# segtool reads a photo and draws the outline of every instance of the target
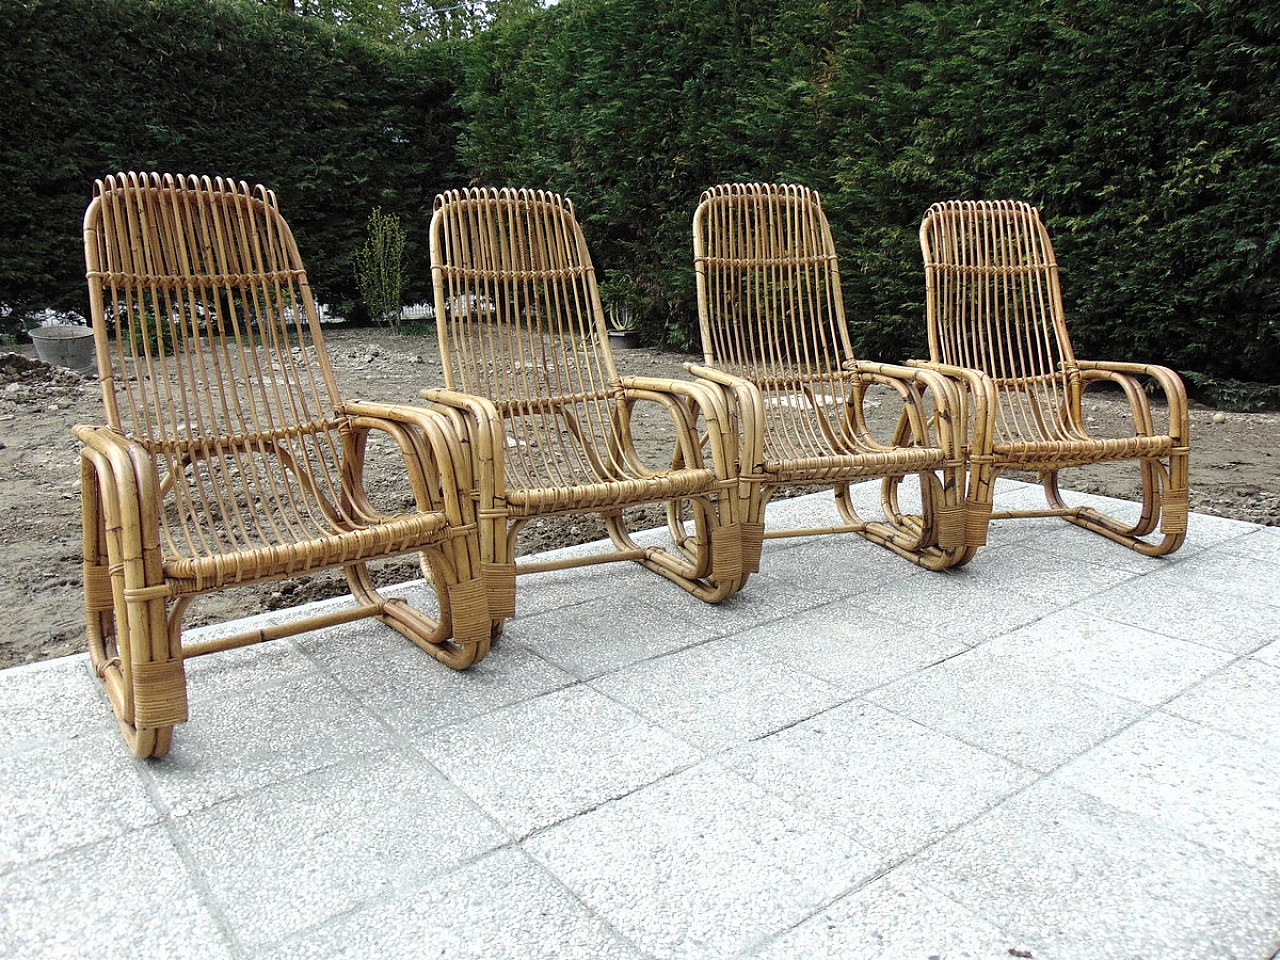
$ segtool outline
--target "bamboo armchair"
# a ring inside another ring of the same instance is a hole
[[[438,195],[430,228],[432,267],[445,388],[422,390],[422,396],[451,411],[468,439],[477,498],[484,572],[496,625],[515,612],[516,574],[630,559],[672,581],[705,602],[717,602],[734,594],[741,583],[732,440],[721,431],[725,415],[716,396],[693,383],[618,374],[612,354],[593,266],[571,202],[553,193],[520,189],[467,189]],[[599,513],[616,550],[578,559],[515,564],[515,542],[519,531],[533,516]],[[692,524],[671,519],[671,546],[639,546],[628,529],[623,508],[667,501],[688,505]],[[642,403],[662,421],[669,417],[670,458],[658,463],[644,461],[632,432],[635,408]]]
[[[947,378],[930,371],[855,359],[847,330],[836,253],[818,194],[795,185],[723,184],[705,191],[695,213],[693,227],[696,277],[704,364],[687,366],[702,382],[718,385],[739,423],[745,570],[758,571],[763,539],[852,531],[926,568],[941,569],[967,563],[974,550],[964,537],[962,436],[951,414],[955,390]],[[772,493],[782,484],[832,486],[841,523],[831,527],[765,531],[765,508]],[[849,501],[850,481],[908,474],[920,476],[922,513],[908,516],[899,507],[896,487],[884,498],[884,520],[864,520]],[[909,436],[883,443],[871,436],[862,401],[872,385],[882,385],[902,400]]]
[[[272,191],[220,179],[128,173],[98,181],[84,224],[88,287],[107,423],[72,428],[82,447],[84,589],[89,651],[130,749],[138,756],[164,756],[175,724],[188,719],[184,659],[364,617],[378,618],[451,667],[462,668],[486,655],[491,619],[478,569],[478,541],[460,443],[447,420],[416,407],[341,401],[329,362],[304,268]],[[356,608],[197,643],[183,643],[181,621],[191,599],[218,590],[342,566]],[[371,503],[362,482],[367,440],[374,429],[398,445],[417,510],[385,514]],[[433,619],[398,599],[380,596],[366,567],[369,560],[419,551],[433,577],[440,613]]]
[[[1083,360],[1074,357],[1063,308],[1058,268],[1048,233],[1035,207],[1020,202],[950,201],[930,207],[919,230],[926,275],[926,307],[931,363],[911,362],[959,378],[968,423],[969,503],[973,526],[985,526],[985,519],[1059,516],[1149,556],[1169,554],[1182,544],[1187,529],[1189,428],[1185,387],[1176,373],[1162,366]],[[1140,518],[1132,525],[1085,506],[1068,507],[1058,489],[1059,470],[1118,459],[1138,461],[1144,491]],[[1132,436],[1092,437],[1083,417],[1081,399],[1086,389],[1098,383],[1113,384],[1125,393],[1135,425]],[[992,512],[992,483],[1005,470],[1035,470],[1045,491],[1048,509]],[[1167,403],[1167,428],[1158,430],[1145,387],[1158,386]],[[1159,539],[1143,540],[1159,528]]]

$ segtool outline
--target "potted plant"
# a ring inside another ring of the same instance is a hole
[[[631,349],[641,346],[641,338],[639,330],[639,298],[634,279],[626,275],[612,274],[601,285],[601,297],[604,304],[610,347],[616,349]]]

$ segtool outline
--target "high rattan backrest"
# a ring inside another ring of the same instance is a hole
[[[437,196],[430,235],[437,318],[446,387],[489,398],[502,406],[510,437],[507,453],[508,472],[529,482],[555,468],[565,471],[555,479],[567,483],[611,477],[619,470],[610,401],[616,395],[618,381],[591,258],[570,201],[554,193],[521,189],[471,188]]]
[[[230,551],[261,542],[294,539],[329,530],[342,509],[338,485],[341,444],[334,412],[338,398],[307,280],[295,243],[270,190],[225,180],[171,175],[122,173],[98,182],[85,218],[86,261],[98,363],[109,425],[131,435],[150,451],[178,501],[163,520],[171,549],[186,553]]]
[[[950,201],[933,205],[924,216],[920,234],[926,273],[926,312],[931,355],[935,361],[985,371],[998,386],[1057,408],[1077,373],[1064,318],[1057,265],[1050,239],[1035,207],[1015,201]]]
[[[845,320],[837,257],[830,230],[817,193],[803,186],[766,184],[721,184],[704,192],[694,218],[695,265],[700,295],[700,323],[706,363],[757,382],[838,371],[844,361],[854,359]]]
[[[766,184],[721,184],[704,192],[694,216],[694,251],[703,350],[707,364],[756,383],[765,392],[766,444],[772,456],[785,458],[824,455],[853,443],[845,386],[837,384],[843,363],[855,359],[846,325],[837,258],[829,226],[817,193],[803,186]]]

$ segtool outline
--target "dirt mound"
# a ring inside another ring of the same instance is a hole
[[[93,385],[93,380],[71,370],[54,366],[18,353],[0,354],[0,395],[7,401],[25,404],[39,404],[62,398],[77,397],[82,395],[87,385]]]

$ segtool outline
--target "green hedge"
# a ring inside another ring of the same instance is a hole
[[[731,3],[696,0],[566,0],[550,14],[467,47],[462,156],[475,177],[491,182],[547,183],[577,199],[602,266],[637,277],[648,296],[648,331],[684,343],[694,335],[688,224],[700,189],[721,179],[798,180],[822,190],[842,256],[846,297],[859,349],[871,357],[898,358],[924,351],[917,226],[928,204],[946,198],[1019,198],[1038,203],[1055,237],[1077,349],[1082,355],[1142,358],[1218,376],[1280,381],[1280,221],[1280,15],[1267,5],[1236,0],[1089,0],[894,2]]]
[[[898,359],[924,351],[917,225],[929,203],[951,197],[1025,199],[1040,205],[1055,239],[1073,331],[1080,354],[1161,361],[1217,381],[1280,381],[1280,7],[1251,0],[950,0],[946,3],[875,0],[571,0],[463,43],[399,52],[257,4],[220,0],[13,0],[0,6],[0,169],[7,187],[0,211],[0,302],[21,307],[77,306],[82,295],[79,223],[91,179],[116,169],[149,168],[230,174],[276,187],[322,296],[339,304],[355,297],[349,262],[372,206],[401,214],[409,231],[409,298],[426,297],[429,280],[423,240],[431,199],[439,188],[473,182],[551,187],[574,198],[605,279],[627,278],[651,338],[685,346],[697,339],[689,225],[701,189],[720,180],[794,180],[822,190],[841,254],[849,313],[860,352],[872,358]]]
[[[81,222],[94,179],[119,170],[155,170],[229,176],[274,187],[298,239],[320,297],[341,305],[356,299],[350,261],[374,205],[401,214],[408,225],[422,224],[437,190],[455,181],[455,59],[446,47],[426,48],[409,54],[365,41],[322,23],[254,4],[212,0],[11,0],[0,5],[0,114],[0,177],[6,185],[0,211],[0,302],[19,311],[47,307],[84,310]],[[430,283],[422,228],[417,229],[406,255],[414,296],[427,297]]]

